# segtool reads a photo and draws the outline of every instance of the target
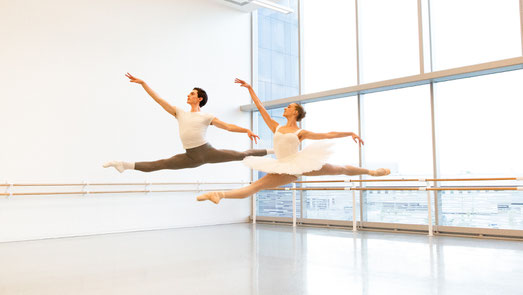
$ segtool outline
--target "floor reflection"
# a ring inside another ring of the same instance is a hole
[[[121,234],[0,244],[0,294],[44,295],[49,294],[236,294],[450,294],[521,294],[523,271],[523,246],[521,242],[393,233],[367,232],[353,232],[347,229],[300,227],[269,224],[233,224],[226,225]]]

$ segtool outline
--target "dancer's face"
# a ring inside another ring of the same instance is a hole
[[[195,91],[194,89],[188,94],[187,99],[187,103],[191,105],[195,104],[199,104],[199,102],[203,99],[198,97],[198,93],[196,89]]]
[[[297,117],[298,113],[298,112],[294,103],[293,103],[289,105],[284,109],[284,111],[283,116],[287,118]]]

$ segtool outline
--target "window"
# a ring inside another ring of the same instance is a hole
[[[520,153],[523,148],[523,141],[520,136],[523,123],[521,112],[523,108],[523,70],[515,71],[435,84],[436,120],[439,163],[441,177],[448,178],[497,177],[511,177],[523,175],[523,158]],[[517,229],[523,229],[523,195],[519,192],[501,191],[497,192],[475,191],[449,191],[441,194],[442,209],[441,224],[447,225]],[[499,182],[466,183],[466,185],[517,185],[516,182]],[[462,185],[465,183],[443,183],[441,185]]]
[[[258,9],[258,66],[259,70],[258,75],[258,84],[257,88],[259,96],[262,101],[270,100],[299,95],[299,68],[298,35],[297,0],[291,0],[289,5],[296,12],[286,15],[264,8]]]
[[[432,146],[430,100],[430,90],[428,85],[421,86],[363,95],[363,137],[365,141],[363,166],[370,169],[385,168],[391,169],[391,175],[387,178],[430,178],[433,174]],[[427,194],[415,191],[367,191],[363,193],[364,207],[364,221],[381,222],[427,224]],[[380,186],[402,185],[409,186],[420,184],[404,183],[379,183]]]
[[[324,0],[320,1],[314,0],[304,0],[303,5],[303,67],[304,71],[303,84],[303,93],[310,93],[356,85],[357,81],[356,32],[355,4],[354,0]]]
[[[358,16],[359,22],[360,68],[361,82],[366,83],[419,74],[420,68],[419,57],[418,19],[417,0],[402,1],[374,0],[372,1],[358,1]]]
[[[388,178],[432,178],[436,173],[439,178],[511,177],[523,175],[523,142],[521,134],[523,102],[523,70],[434,83],[434,122],[432,118],[430,84],[360,95],[360,105],[356,96],[306,103],[307,116],[302,123],[302,128],[317,132],[361,130],[365,145],[360,151],[350,138],[337,139],[331,163],[358,166],[361,154],[362,166],[369,169],[388,168],[393,172]],[[418,0],[392,1],[383,0],[359,1],[351,0],[300,0],[301,13],[299,29],[296,14],[284,15],[261,9],[259,15],[258,92],[263,101],[299,95],[300,91],[307,94],[357,85],[358,77],[363,84],[420,74]],[[425,72],[435,71],[522,56],[520,12],[520,1],[422,0],[421,5]],[[438,207],[438,225],[449,226],[523,230],[523,191],[456,191],[439,192],[436,204],[433,193],[431,203]],[[363,222],[427,225],[427,193],[418,191],[381,191],[361,192]],[[352,193],[344,191],[310,191],[298,191],[297,210],[302,218],[345,221],[352,220]],[[291,191],[271,191],[262,196],[262,207],[257,214],[268,216],[292,216]],[[254,121],[263,140],[258,146],[272,148],[272,134],[255,112]],[[372,182],[364,185],[379,187],[424,185],[419,182]],[[439,186],[473,185],[521,185],[521,182],[440,183]],[[302,180],[348,179],[346,176],[314,176]],[[282,123],[281,108],[269,112]],[[290,4],[298,14],[297,0],[289,0]],[[309,186],[336,186],[332,183],[319,184],[303,184]],[[302,44],[297,40],[301,29]],[[307,98],[321,98],[310,94]],[[304,147],[312,141],[304,141]]]
[[[522,52],[521,43],[521,29],[518,0],[491,1],[463,0],[458,1],[449,0],[430,1],[433,60],[434,71],[520,56]]]

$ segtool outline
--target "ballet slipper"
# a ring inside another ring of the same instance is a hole
[[[371,170],[369,173],[369,175],[374,176],[385,176],[390,174],[390,169],[382,168],[380,168],[376,170]]]
[[[219,192],[211,191],[213,192],[208,192],[197,197],[197,201],[202,201],[209,200],[216,204],[218,204],[219,203],[221,199],[225,197],[224,192]]]
[[[125,169],[123,163],[124,162],[115,161],[111,161],[104,164],[103,165],[104,168],[113,167],[118,171],[121,173],[123,173]]]

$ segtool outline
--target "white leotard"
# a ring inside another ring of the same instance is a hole
[[[273,139],[274,143],[274,150],[275,154],[278,159],[287,157],[298,152],[299,151],[300,141],[298,135],[301,131],[301,129],[291,133],[281,133],[279,130],[281,126],[280,124],[276,129]]]
[[[299,175],[304,173],[321,169],[330,155],[331,142],[320,141],[306,146],[303,150],[299,151],[300,141],[298,135],[301,129],[291,133],[283,133],[279,132],[280,126],[278,126],[274,134],[274,150],[276,159],[268,157],[259,157],[251,156],[244,159],[243,163],[254,169],[268,173]]]

